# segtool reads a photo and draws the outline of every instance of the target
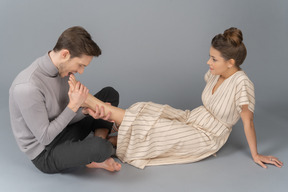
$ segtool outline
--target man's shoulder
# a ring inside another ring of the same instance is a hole
[[[20,72],[15,78],[12,84],[12,85],[23,84],[28,83],[32,81],[37,81],[37,76],[41,75],[42,72],[40,71],[42,70],[39,64],[43,61],[42,60],[43,56],[38,58],[34,61],[34,62]]]
[[[38,75],[37,75],[39,72],[39,67],[38,63],[40,58],[37,58],[35,61],[26,68],[19,73],[15,78],[12,83],[10,88],[10,92],[15,90],[16,88],[17,90],[30,89],[28,90],[34,89],[37,87]]]
[[[11,85],[9,92],[10,97],[17,97],[21,95],[22,97],[27,96],[25,97],[30,97],[37,92],[41,92],[39,87],[38,87],[36,83],[29,81],[18,81],[20,82],[16,82]]]

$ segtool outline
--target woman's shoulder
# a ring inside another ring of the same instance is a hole
[[[241,70],[239,71],[235,74],[235,79],[234,77],[235,81],[236,89],[242,89],[243,86],[247,87],[251,87],[249,88],[254,90],[254,85],[253,83],[245,72],[246,71]]]
[[[235,76],[235,80],[236,84],[240,84],[242,82],[248,82],[252,84],[253,84],[253,83],[245,72],[246,71],[240,70],[237,72],[236,72]]]

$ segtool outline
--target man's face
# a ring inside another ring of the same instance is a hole
[[[89,65],[91,61],[93,58],[93,56],[82,55],[81,57],[75,57],[71,59],[72,58],[67,59],[67,61],[65,61],[58,66],[59,73],[61,77],[70,76],[68,75],[73,74],[77,73],[81,74],[84,72],[84,68]]]

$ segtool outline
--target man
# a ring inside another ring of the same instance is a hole
[[[81,27],[76,26],[65,30],[61,35],[52,51],[37,59],[17,76],[11,86],[9,93],[9,104],[11,123],[12,129],[19,147],[32,161],[37,168],[45,173],[57,173],[69,168],[77,167],[85,165],[90,168],[102,168],[112,171],[119,171],[122,166],[110,157],[115,153],[112,143],[106,140],[107,135],[113,124],[105,120],[109,120],[109,114],[103,117],[103,111],[97,108],[93,111],[85,109],[81,111],[81,106],[87,97],[89,90],[79,82],[74,89],[69,89],[68,80],[70,75],[77,73],[82,74],[84,70],[90,63],[93,57],[101,55],[101,51],[97,44],[93,41],[89,33]],[[119,95],[117,91],[110,87],[106,87],[94,96],[117,107],[119,100]],[[93,130],[94,132],[94,137],[87,137]],[[88,113],[94,117],[86,116]]]

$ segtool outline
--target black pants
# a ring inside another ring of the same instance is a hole
[[[111,130],[112,123],[100,119],[96,120],[89,116],[87,116],[79,122],[69,125],[48,145],[45,148],[36,158],[32,160],[35,166],[40,170],[45,173],[57,173],[63,171],[67,169],[82,166],[88,164],[91,162],[103,162],[112,155],[115,154],[115,150],[110,142],[105,139],[98,137],[87,137],[91,132],[98,128],[106,128]],[[95,97],[105,102],[109,102],[114,106],[118,106],[119,102],[119,95],[117,91],[111,87],[106,87],[96,94]]]

